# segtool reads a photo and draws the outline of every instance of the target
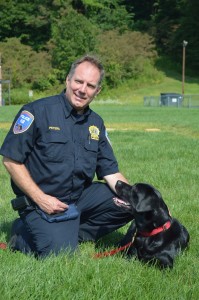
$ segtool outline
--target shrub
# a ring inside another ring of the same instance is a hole
[[[35,83],[40,81],[44,78],[48,78],[49,74],[52,72],[51,63],[51,58],[48,53],[43,51],[38,53],[30,48],[32,47],[21,44],[20,40],[16,38],[10,38],[4,42],[0,43],[0,47],[2,56],[2,64],[4,70],[9,69],[11,70],[11,81],[12,87],[32,86]]]
[[[120,35],[117,31],[110,31],[102,33],[99,37],[99,44],[98,51],[101,57],[105,67],[106,73],[106,80],[108,85],[112,87],[117,86],[123,81],[130,78],[137,78],[140,76],[142,76],[145,71],[145,63],[149,61],[152,65],[157,55],[154,49],[153,39],[147,34],[143,34],[136,32],[128,31]]]
[[[61,16],[59,20],[56,19],[52,26],[52,55],[53,67],[59,70],[58,78],[62,81],[66,76],[68,72],[73,61],[84,54],[92,52],[95,47],[96,41],[96,35],[97,31],[96,27],[91,24],[89,20],[81,14],[78,13],[74,10],[70,9],[67,11],[65,11],[63,16]]]

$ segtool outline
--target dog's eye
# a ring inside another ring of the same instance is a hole
[[[153,212],[151,211],[146,213],[145,214],[145,219],[147,220],[151,220],[153,217]]]

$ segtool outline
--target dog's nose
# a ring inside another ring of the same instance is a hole
[[[122,185],[122,181],[118,180],[116,184],[118,188],[119,187]]]
[[[119,180],[118,180],[115,185],[115,188],[117,192],[119,191],[122,184],[123,183]]]

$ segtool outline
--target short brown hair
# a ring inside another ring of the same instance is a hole
[[[98,84],[98,86],[100,86],[105,74],[103,65],[102,64],[98,58],[94,56],[88,55],[84,55],[84,56],[78,59],[72,63],[70,70],[68,74],[68,78],[71,79],[74,74],[75,70],[76,70],[77,66],[84,62],[88,62],[97,67],[100,72],[100,78]]]

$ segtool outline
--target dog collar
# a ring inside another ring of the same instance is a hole
[[[171,224],[171,221],[170,220],[168,221],[163,225],[157,228],[156,228],[149,232],[139,232],[140,235],[145,237],[149,237],[157,234],[163,231],[165,231],[170,228]]]

